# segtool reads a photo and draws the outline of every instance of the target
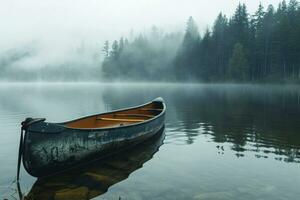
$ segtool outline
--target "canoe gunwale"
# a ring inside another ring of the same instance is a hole
[[[142,124],[148,123],[158,118],[165,113],[166,109],[166,106],[163,100],[160,97],[144,104],[127,108],[123,108],[107,112],[100,113],[86,116],[68,121],[58,123],[46,122],[44,123],[54,124],[58,126],[66,129],[75,130],[80,130],[84,131],[93,130],[108,130],[124,128],[135,126],[144,125]],[[94,128],[74,128],[63,125],[65,124],[88,118],[91,117],[97,116],[103,114],[112,114],[118,112],[130,110],[139,108],[144,107],[154,102],[158,102],[162,103],[163,107],[162,111],[160,111],[160,113],[152,118],[146,120],[142,122],[132,123],[134,124],[128,124],[121,127],[112,127]],[[34,132],[40,132],[38,131],[31,131]],[[158,99],[159,99],[159,101],[155,101]]]

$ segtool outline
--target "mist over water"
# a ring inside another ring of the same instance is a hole
[[[48,186],[60,180],[60,188],[48,188],[47,183],[36,183],[36,179],[30,176],[22,169],[21,184],[24,194],[40,190],[40,194],[48,194],[49,190],[57,194],[67,190],[86,187],[85,191],[97,191],[98,195],[95,199],[114,199],[120,197],[127,199],[155,199],[159,196],[165,199],[214,199],[218,198],[225,199],[297,199],[299,195],[300,176],[299,172],[300,154],[299,126],[300,92],[298,86],[272,86],[221,84],[145,84],[98,84],[94,83],[78,84],[67,84],[63,83],[41,84],[31,83],[29,84],[9,84],[0,86],[0,157],[3,164],[0,168],[0,198],[10,197],[15,194],[13,181],[16,174],[16,167],[20,122],[27,117],[44,117],[50,122],[60,122],[88,115],[141,104],[160,96],[165,99],[167,107],[164,143],[154,155],[150,158],[155,148],[149,151],[141,148],[139,152],[145,153],[129,152],[105,163],[114,163],[115,168],[108,168],[103,165],[97,165],[92,168],[88,168],[86,173],[92,171],[99,174],[106,173],[105,183],[113,183],[107,191],[102,187],[92,187],[90,179],[79,179],[85,172],[72,173],[57,179],[48,180]],[[71,183],[65,180],[79,180],[83,180]],[[134,163],[142,167],[138,168]],[[127,166],[129,161],[133,162]],[[129,177],[125,176],[129,172]]]

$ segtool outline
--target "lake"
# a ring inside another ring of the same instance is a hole
[[[0,88],[0,194],[0,199],[18,199],[17,186],[15,182],[17,165],[17,156],[20,132],[20,123],[27,117],[45,117],[47,121],[60,122],[83,116],[141,104],[160,96],[164,98],[167,106],[165,130],[156,137],[140,145],[93,164],[47,180],[39,181],[21,169],[21,192],[30,199],[90,199],[128,199],[132,200],[145,199],[180,199],[213,200],[221,199],[230,200],[236,199],[293,200],[299,199],[300,193],[300,86],[290,86],[215,84],[126,84],[68,83],[7,84],[1,83]]]

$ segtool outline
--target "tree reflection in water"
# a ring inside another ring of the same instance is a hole
[[[244,87],[230,86],[232,87],[205,87],[198,93],[187,91],[173,100],[178,119],[181,123],[175,130],[177,132],[184,132],[186,139],[186,144],[192,144],[199,134],[209,134],[219,150],[224,143],[231,143],[231,150],[235,151],[237,157],[241,157],[245,156],[244,152],[254,152],[256,158],[267,158],[269,154],[274,154],[276,160],[288,162],[300,162],[300,134],[298,133],[300,129],[300,97],[300,92],[296,89],[285,90],[284,88],[272,88],[268,91],[268,87],[256,87],[252,86]],[[176,126],[172,120],[170,126]],[[166,129],[172,132],[175,129]]]

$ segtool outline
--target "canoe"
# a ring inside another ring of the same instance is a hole
[[[44,178],[38,178],[24,199],[21,195],[21,199],[32,200],[54,200],[52,199],[61,200],[70,199],[74,200],[91,199],[98,197],[107,192],[110,187],[128,178],[131,173],[143,167],[144,163],[152,159],[152,158],[162,144],[165,136],[164,130],[163,129],[147,140],[131,148],[125,150],[108,157],[79,168],[75,168],[66,172],[61,176],[60,174]],[[23,195],[22,191],[19,192]]]
[[[114,111],[106,113],[93,115],[61,123],[50,123],[41,118],[37,119],[27,118],[22,124],[22,132],[20,140],[17,180],[19,176],[20,160],[22,160],[25,170],[31,175],[37,177],[42,177],[54,174],[82,164],[85,164],[94,160],[106,157],[125,148],[135,145],[151,137],[164,127],[165,115],[166,106],[162,98],[159,97],[148,103],[138,106]]]

